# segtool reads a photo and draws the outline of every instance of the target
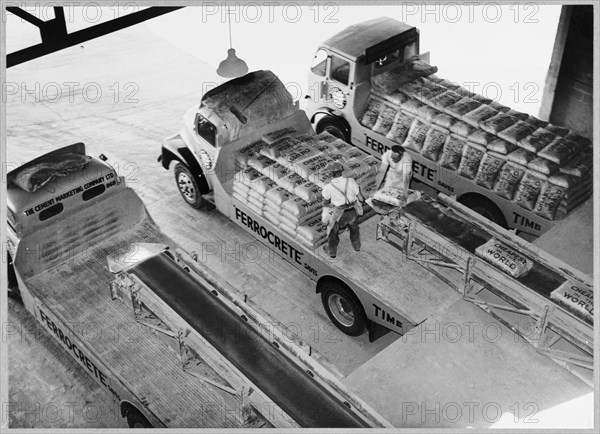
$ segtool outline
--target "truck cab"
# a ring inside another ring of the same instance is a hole
[[[369,81],[371,77],[392,69],[405,60],[419,53],[419,30],[414,27],[386,17],[367,21],[351,26],[323,42],[316,51],[310,70],[308,80],[310,93],[306,97],[308,104],[307,111],[311,116],[311,121],[318,132],[326,131],[351,143],[352,129],[350,119],[359,118],[362,113],[358,112],[366,102],[370,91]]]
[[[23,280],[50,268],[69,261],[74,257],[89,248],[100,238],[119,232],[121,224],[126,225],[146,214],[141,201],[125,183],[123,178],[105,161],[86,155],[84,143],[76,143],[53,151],[35,159],[8,173],[7,182],[8,239],[7,243],[10,284],[17,292]]]
[[[231,170],[227,157],[219,159],[221,152],[231,144],[270,124],[297,113],[297,107],[281,82],[271,73],[267,74],[263,71],[257,71],[229,81],[226,86],[220,86],[209,91],[204,94],[199,105],[188,109],[183,118],[183,127],[175,134],[165,139],[159,160],[166,170],[173,162],[177,186],[184,200],[193,208],[202,208],[208,201],[212,203],[218,202],[214,197],[216,187],[228,177],[226,172]],[[257,81],[261,82],[262,90],[257,93],[255,86]],[[217,173],[217,164],[221,171]],[[310,124],[305,127],[310,129]]]
[[[62,218],[74,214],[100,196],[109,188],[117,186],[121,181],[113,168],[102,161],[85,155],[85,147],[83,143],[76,143],[44,155],[9,173],[7,195],[8,219],[10,231],[18,240]],[[82,173],[81,182],[74,183],[75,172]],[[55,165],[59,174],[50,174],[50,168]],[[56,163],[60,157],[61,163]]]

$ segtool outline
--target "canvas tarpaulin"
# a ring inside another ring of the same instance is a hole
[[[220,86],[205,93],[202,99],[202,105],[212,109],[227,126],[230,136],[230,141],[236,140],[243,131],[254,131],[266,125],[275,123],[293,114],[294,110],[292,97],[283,84],[271,71],[259,70],[229,81]]]

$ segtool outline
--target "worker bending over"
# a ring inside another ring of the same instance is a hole
[[[410,182],[412,175],[412,167],[413,161],[411,156],[405,150],[401,145],[395,145],[383,154],[376,178],[376,183],[377,189],[384,188],[394,188],[400,190],[406,198]],[[385,179],[385,185],[381,185]]]
[[[334,162],[327,168],[332,174],[332,180],[324,187],[322,192],[324,209],[322,222],[328,225],[327,231],[328,235],[327,243],[325,244],[324,249],[332,259],[336,257],[339,240],[339,236],[338,232],[343,228],[348,227],[350,234],[351,243],[355,251],[359,251],[361,246],[358,222],[358,216],[362,215],[362,204],[365,200],[361,193],[358,185],[354,179],[341,176],[343,172],[343,167],[339,162]]]

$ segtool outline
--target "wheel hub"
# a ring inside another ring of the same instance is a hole
[[[178,177],[178,186],[180,191],[186,200],[193,203],[196,199],[196,192],[192,180],[188,176],[188,175],[184,173],[180,173]]]
[[[351,327],[354,323],[355,319],[353,310],[349,303],[342,297],[336,294],[330,296],[329,301],[329,306],[332,313],[336,319],[339,323],[346,327]]]

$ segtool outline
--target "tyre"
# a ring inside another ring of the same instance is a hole
[[[339,126],[337,123],[330,118],[325,118],[318,123],[316,131],[318,134],[325,131],[336,137],[341,139],[350,144],[350,138],[347,131]]]
[[[133,409],[129,409],[126,414],[126,417],[129,428],[152,428],[152,426],[148,420],[137,410]]]
[[[18,282],[14,268],[12,257],[9,252],[7,253],[8,257],[7,268],[7,279],[8,283],[7,287],[8,293],[7,292],[8,297],[16,301],[20,304],[23,304],[23,300],[22,300],[19,288]]]
[[[320,287],[323,306],[331,322],[339,329],[346,334],[352,336],[358,336],[364,333],[366,326],[366,317],[362,305],[353,293],[346,287],[336,282],[330,281],[326,281]]]
[[[459,200],[459,202],[472,210],[485,217],[489,220],[504,228],[507,228],[507,223],[503,214],[497,206],[491,200],[481,197],[473,196],[469,196]]]
[[[178,189],[185,201],[193,208],[198,209],[202,207],[204,200],[201,195],[198,183],[195,177],[189,169],[183,163],[178,163],[175,167],[175,178]]]
[[[18,304],[23,305],[24,303],[22,299],[20,291],[18,287],[8,287],[7,297],[13,300],[18,303]]]

